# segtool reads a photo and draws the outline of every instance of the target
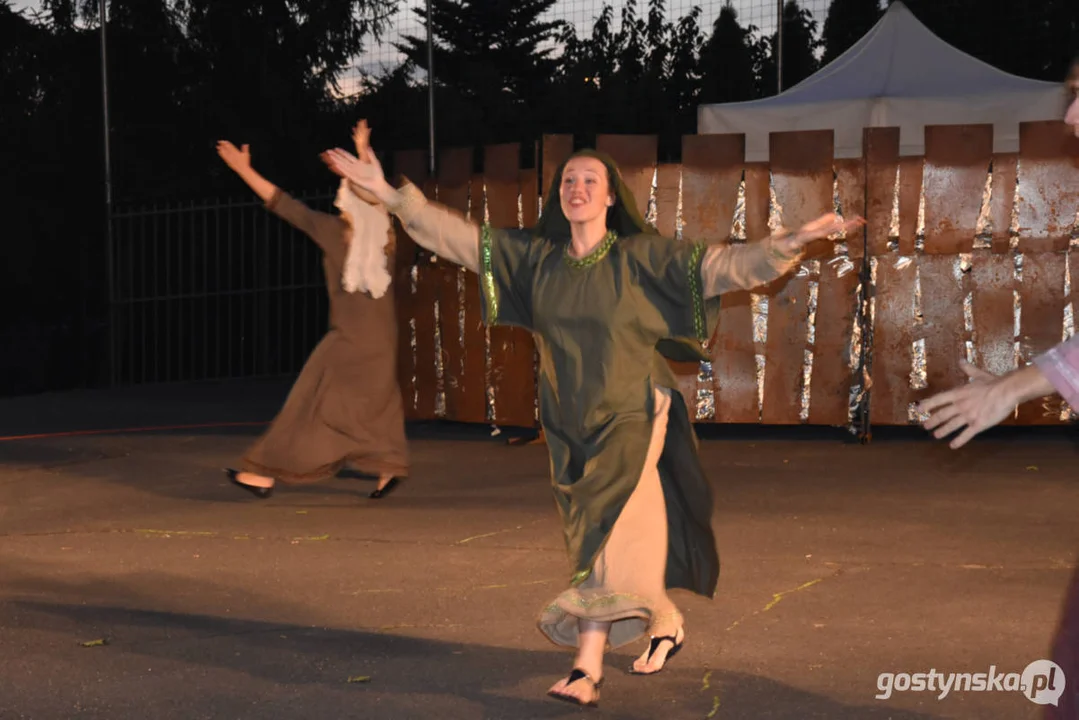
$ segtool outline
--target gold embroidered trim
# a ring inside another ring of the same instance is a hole
[[[558,599],[544,608],[544,613],[565,613],[561,603],[567,603],[577,609],[587,611],[602,607],[612,606],[624,602],[649,610],[654,602],[640,595],[624,593],[609,593],[588,598],[579,592],[570,591],[562,594]]]
[[[694,331],[700,343],[704,344],[708,342],[710,338],[706,328],[706,318],[702,285],[701,272],[705,248],[704,244],[698,243],[693,246],[688,266],[689,282],[693,315]]]
[[[586,256],[582,258],[574,258],[569,253],[571,246],[569,242],[565,243],[563,256],[566,263],[571,267],[575,269],[583,269],[591,266],[603,259],[608,253],[618,237],[614,231],[610,229],[604,237],[603,241],[590,253]]]
[[[499,311],[499,299],[493,276],[493,237],[490,225],[484,224],[481,229],[480,240],[481,279],[482,287],[488,310],[488,325],[497,324]]]

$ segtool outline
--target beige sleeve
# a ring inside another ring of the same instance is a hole
[[[467,220],[460,214],[436,203],[430,202],[417,187],[409,183],[398,191],[396,201],[388,205],[388,209],[399,218],[412,239],[419,245],[437,255],[474,272],[479,273],[480,227]]]
[[[770,237],[761,241],[744,244],[727,244],[711,246],[705,251],[701,267],[702,286],[705,298],[710,298],[729,292],[741,290],[751,290],[767,284],[784,275],[799,263],[800,257],[785,258],[773,252]]]

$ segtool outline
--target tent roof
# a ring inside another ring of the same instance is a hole
[[[997,151],[1016,151],[1019,121],[1060,119],[1063,97],[1058,83],[1033,80],[1005,73],[946,43],[922,24],[902,2],[893,3],[873,28],[848,50],[812,76],[776,96],[754,101],[700,106],[698,113],[700,133],[747,133],[747,150],[758,156],[767,145],[767,133],[786,130],[835,129],[838,156],[859,156],[861,127],[900,126],[904,154],[921,154],[925,125],[942,124],[993,123],[999,139]],[[854,130],[858,131],[857,151],[848,139]]]

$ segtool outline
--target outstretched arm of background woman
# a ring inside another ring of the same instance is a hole
[[[343,252],[340,240],[340,233],[336,231],[341,220],[334,216],[311,209],[304,203],[294,198],[267,180],[252,168],[249,146],[245,144],[239,150],[230,142],[222,140],[218,142],[217,148],[220,158],[266,203],[266,208],[312,239],[325,251],[329,253],[339,254]]]

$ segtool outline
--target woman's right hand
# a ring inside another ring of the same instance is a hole
[[[353,183],[360,188],[369,192],[385,204],[389,204],[396,192],[386,181],[380,162],[371,150],[368,142],[370,133],[365,122],[361,120],[354,133],[359,158],[340,148],[336,148],[323,153],[321,157],[331,171]]]
[[[251,162],[249,145],[244,144],[241,149],[237,149],[235,145],[226,140],[220,140],[217,144],[217,152],[224,162],[235,172],[242,175],[246,171],[251,170]]]

